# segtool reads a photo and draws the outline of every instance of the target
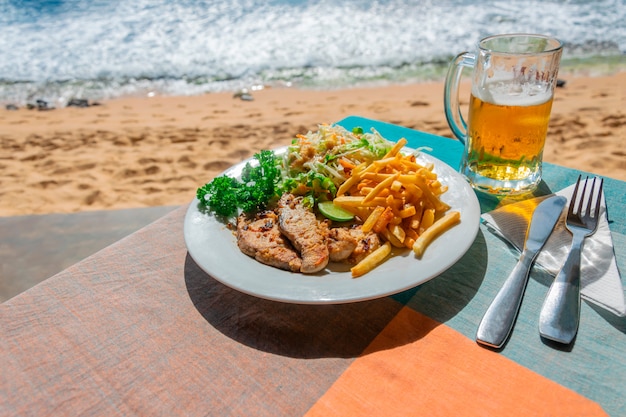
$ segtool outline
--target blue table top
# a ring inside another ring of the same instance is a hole
[[[616,316],[583,301],[579,334],[573,345],[564,347],[542,340],[538,333],[538,314],[553,277],[539,268],[533,268],[512,336],[500,353],[522,365],[596,401],[611,415],[626,415],[626,357],[624,349],[626,345],[626,318]],[[394,296],[396,300],[449,326],[473,339],[483,314],[517,261],[518,254],[482,225],[476,240],[464,258],[441,276],[416,288]],[[409,148],[427,147],[433,149],[426,152],[456,168],[460,163],[463,145],[458,141],[366,118],[351,116],[337,122],[348,129],[359,126],[365,130],[373,128],[389,140],[407,139]],[[626,270],[626,220],[620,215],[626,207],[626,182],[605,177],[605,196],[618,267],[622,271]],[[576,182],[579,174],[593,174],[544,162],[542,183],[535,192],[536,196],[546,195],[560,190]],[[502,202],[478,193],[482,212],[490,211]],[[448,299],[445,309],[431,300]]]

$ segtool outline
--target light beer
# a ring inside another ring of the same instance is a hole
[[[541,162],[552,104],[552,94],[544,92],[536,95],[513,95],[497,94],[493,91],[484,90],[483,97],[479,99],[473,90],[470,99],[467,145],[467,168],[480,176],[499,181],[520,181],[538,179],[541,175]],[[485,99],[485,94],[491,100]]]
[[[451,63],[444,87],[444,109],[446,118],[454,136],[465,145],[459,170],[475,190],[495,196],[520,195],[533,191],[541,181],[543,152],[563,46],[560,40],[543,35],[518,33],[489,36],[479,41],[476,53],[464,52],[457,55]],[[470,103],[467,124],[464,119],[459,100],[459,86],[463,68],[473,68]]]

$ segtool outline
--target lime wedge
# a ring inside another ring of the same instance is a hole
[[[354,215],[342,208],[337,206],[331,201],[318,202],[318,208],[322,215],[331,220],[341,222],[349,221],[354,219]]]

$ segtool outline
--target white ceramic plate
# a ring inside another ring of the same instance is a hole
[[[437,159],[421,152],[417,161],[434,163],[434,170],[443,184],[450,187],[441,199],[461,213],[461,222],[434,240],[426,250],[421,259],[417,259],[411,250],[394,250],[391,257],[372,271],[358,278],[352,278],[348,265],[331,263],[325,270],[313,275],[288,272],[262,264],[238,250],[234,233],[212,215],[203,213],[197,199],[190,204],[184,222],[184,236],[189,254],[201,269],[222,283],[239,291],[262,298],[277,301],[304,304],[335,304],[368,300],[394,294],[417,286],[441,274],[460,259],[473,243],[479,227],[480,209],[476,195],[463,177],[448,165]],[[247,160],[224,171],[226,175],[239,177]],[[285,148],[279,148],[275,152],[284,152]]]

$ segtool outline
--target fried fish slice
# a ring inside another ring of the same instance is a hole
[[[239,216],[237,222],[237,242],[238,246],[243,253],[254,258],[260,262],[278,268],[294,272],[299,272],[302,265],[302,260],[290,243],[281,233],[278,227],[278,215],[272,211],[266,211],[258,214],[255,218],[251,219],[244,215]]]
[[[329,252],[327,244],[328,227],[325,223],[318,221],[312,210],[304,206],[301,197],[296,197],[291,194],[284,194],[278,202],[278,208],[279,228],[299,252],[302,260],[302,265],[300,271],[304,273],[315,273],[325,268],[329,260]]]

